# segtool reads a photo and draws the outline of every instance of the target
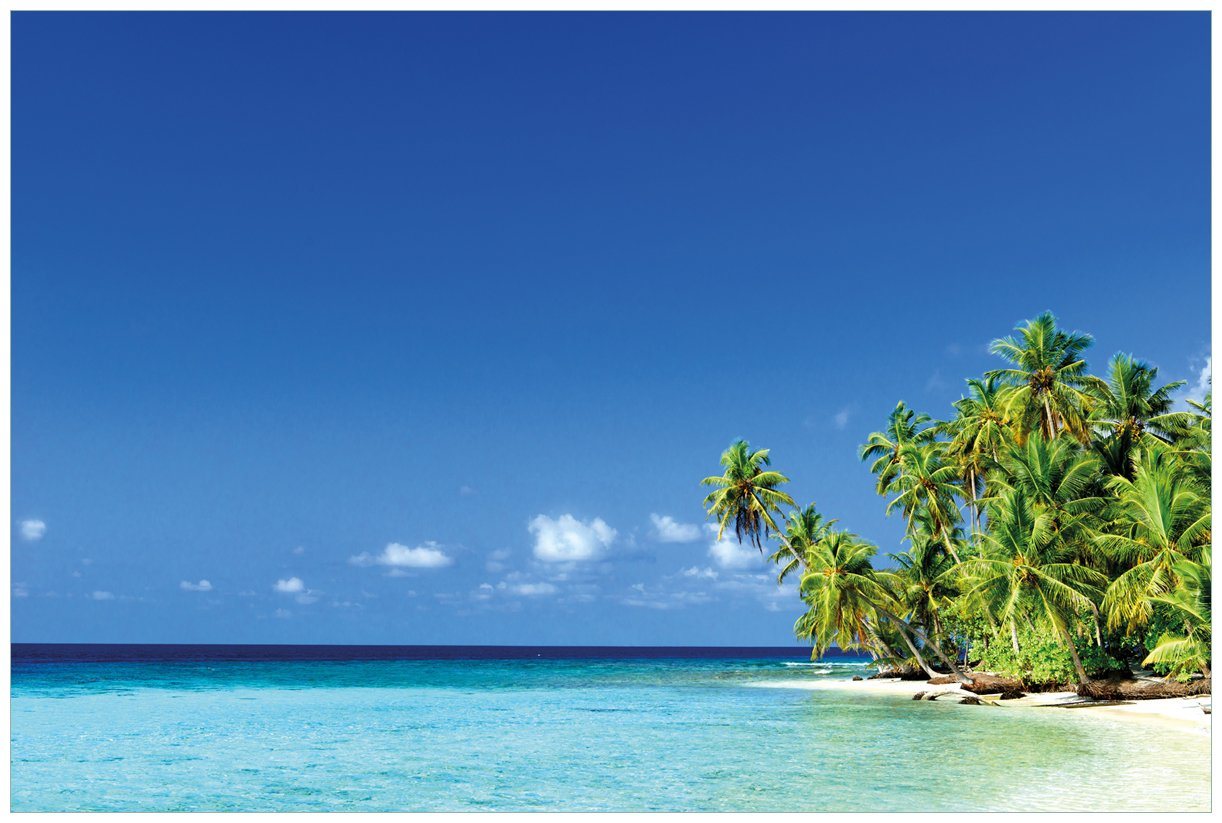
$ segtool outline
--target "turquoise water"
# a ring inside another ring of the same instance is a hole
[[[785,684],[865,674],[858,664],[810,665],[785,660],[593,660],[95,663],[14,666],[11,705],[11,801],[13,811],[174,810],[322,811],[335,810],[689,810],[736,811],[1209,810],[1209,741],[1204,737],[1100,717],[1087,710],[972,707],[835,691],[788,688]]]

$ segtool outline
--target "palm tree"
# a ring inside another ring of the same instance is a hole
[[[1092,421],[1106,433],[1126,436],[1136,444],[1147,430],[1169,443],[1172,436],[1163,429],[1172,410],[1172,393],[1184,385],[1186,381],[1174,381],[1156,389],[1152,387],[1157,377],[1158,368],[1133,358],[1130,354],[1118,353],[1109,361],[1107,379],[1098,386],[1098,403],[1092,412]]]
[[[1097,402],[1091,414],[1091,421],[1099,432],[1116,445],[1108,451],[1114,451],[1122,467],[1128,469],[1130,451],[1146,437],[1153,436],[1165,442],[1171,442],[1174,430],[1182,424],[1182,416],[1172,412],[1172,392],[1185,385],[1185,381],[1176,381],[1155,389],[1153,385],[1157,377],[1157,368],[1135,359],[1130,355],[1118,352],[1109,363],[1107,380],[1097,387]]]
[[[1206,678],[1211,676],[1210,668],[1211,658],[1210,647],[1211,633],[1211,550],[1206,547],[1202,563],[1198,563],[1185,559],[1177,562],[1174,569],[1181,583],[1171,593],[1151,598],[1152,602],[1167,608],[1173,620],[1178,621],[1183,628],[1182,634],[1169,631],[1161,634],[1155,647],[1143,661],[1143,665],[1160,664],[1169,666],[1169,677],[1199,670]]]
[[[795,624],[796,636],[811,639],[817,656],[821,656],[834,644],[845,650],[858,649],[868,644],[871,634],[867,623],[874,614],[874,603],[881,595],[880,586],[874,579],[870,559],[876,551],[873,546],[845,531],[833,531],[809,547],[809,563],[800,583],[800,592],[809,609]]]
[[[1167,415],[1172,421],[1165,427],[1172,438],[1173,450],[1191,474],[1203,488],[1208,488],[1211,481],[1212,419],[1212,392],[1207,392],[1202,401],[1186,400],[1191,410]]]
[[[1088,681],[1070,627],[1078,612],[1086,609],[1101,596],[1107,578],[1097,571],[1071,561],[1072,554],[1051,524],[1048,513],[1036,513],[1025,493],[1019,488],[1005,493],[994,502],[990,514],[990,530],[984,537],[982,555],[964,563],[969,598],[976,597],[988,605],[999,623],[1013,625],[1019,613],[1031,609],[1047,618],[1061,635],[1069,650],[1080,684]]]
[[[1085,443],[1090,435],[1087,419],[1093,404],[1092,394],[1102,382],[1088,374],[1082,354],[1094,341],[1090,335],[1057,329],[1055,317],[1049,312],[1045,312],[1016,328],[1018,336],[994,340],[989,350],[1010,362],[1013,367],[986,372],[986,378],[995,378],[1010,387],[1006,394],[1006,406],[1013,413],[1021,440],[1037,429],[1051,440],[1063,428]]]
[[[787,545],[781,547],[769,557],[770,561],[782,567],[777,579],[778,585],[803,566],[798,556],[805,558],[813,545],[824,538],[836,524],[837,520],[825,520],[816,510],[815,506],[811,504],[802,509],[791,511],[786,524],[785,534]]]
[[[871,433],[859,451],[862,461],[871,460],[870,471],[878,477],[877,494],[885,495],[901,468],[900,455],[902,448],[908,444],[919,445],[932,442],[935,433],[927,426],[931,421],[930,416],[908,408],[901,400],[888,417],[887,425],[884,431]]]
[[[894,507],[900,507],[908,521],[908,532],[913,533],[913,521],[918,511],[923,512],[929,519],[936,533],[942,537],[944,545],[957,563],[960,559],[951,537],[951,530],[961,517],[955,502],[955,496],[959,490],[955,484],[959,476],[959,469],[953,464],[945,461],[945,444],[932,442],[924,445],[909,444],[902,448],[900,454],[901,469],[890,486],[898,494],[887,506],[888,515]]]
[[[1132,480],[1122,477],[1109,478],[1108,487],[1116,497],[1110,525],[1094,539],[1095,545],[1108,557],[1125,570],[1108,587],[1104,605],[1111,627],[1125,625],[1131,629],[1147,623],[1152,611],[1150,600],[1170,594],[1179,582],[1177,565],[1185,560],[1201,563],[1211,542],[1211,512],[1207,493],[1198,486],[1169,448],[1152,442],[1139,451]]]
[[[1050,441],[1037,432],[1022,445],[1012,444],[1003,452],[994,482],[1001,488],[1021,490],[1030,503],[1049,514],[1051,527],[1059,532],[1062,539],[1076,547],[1079,540],[1086,537],[1080,530],[1090,524],[1089,517],[1101,511],[1106,502],[1097,487],[1101,474],[1099,457],[1062,438]]]
[[[783,532],[777,526],[770,514],[780,511],[780,505],[795,505],[791,497],[778,487],[788,482],[787,476],[768,468],[771,464],[769,449],[752,450],[745,439],[735,440],[721,455],[720,461],[724,471],[722,475],[706,477],[701,484],[717,487],[704,500],[709,516],[717,516],[719,522],[718,539],[722,538],[727,527],[732,523],[737,538],[741,543],[744,538],[762,551],[764,539],[774,532],[797,562],[802,563],[805,558],[789,544]]]
[[[968,395],[953,403],[958,415],[953,420],[934,426],[935,430],[948,435],[951,439],[947,447],[948,455],[960,467],[964,487],[968,494],[974,533],[980,530],[980,512],[979,497],[988,491],[984,486],[987,468],[998,459],[1001,450],[1011,442],[1012,434],[1007,411],[1003,402],[1004,395],[996,376],[967,380]]]
[[[961,682],[971,682],[946,655],[915,626],[902,619],[896,612],[902,609],[878,578],[870,562],[877,549],[849,532],[831,531],[809,548],[808,562],[800,583],[800,592],[809,610],[794,624],[797,637],[813,639],[816,656],[823,654],[833,643],[844,649],[856,649],[868,645],[877,634],[871,624],[875,619],[888,620],[920,666],[931,678],[937,674],[923,658],[917,642],[936,655]]]
[[[876,572],[886,582],[895,600],[903,606],[910,619],[924,626],[936,644],[944,640],[941,613],[957,594],[958,577],[956,564],[937,541],[928,540],[918,545],[914,545],[905,553],[888,555],[899,565],[895,571]]]

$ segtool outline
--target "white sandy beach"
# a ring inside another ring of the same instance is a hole
[[[1189,697],[1128,701],[1121,704],[1099,703],[1070,692],[1031,693],[1022,698],[1002,701],[995,695],[976,695],[955,685],[932,685],[922,680],[879,679],[854,681],[845,679],[811,679],[793,678],[758,685],[762,687],[841,691],[862,694],[882,694],[896,696],[912,696],[919,692],[936,694],[939,702],[955,704],[963,697],[979,697],[986,706],[964,706],[970,710],[1011,709],[1042,709],[1046,711],[1078,711],[1102,714],[1111,717],[1156,724],[1163,728],[1208,736],[1211,731],[1211,715],[1204,711],[1211,708],[1211,695]]]

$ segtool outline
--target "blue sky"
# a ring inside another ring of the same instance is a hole
[[[777,592],[759,554],[709,538],[697,483],[735,436],[771,448],[796,497],[895,552],[901,524],[886,518],[855,448],[899,400],[943,416],[966,378],[992,366],[986,344],[1044,308],[1096,338],[1093,365],[1124,349],[1159,365],[1162,378],[1197,381],[1209,350],[1209,31],[1207,14],[336,15],[16,14],[13,21],[12,486],[13,639],[23,641],[416,643],[788,644],[799,606],[792,592]]]

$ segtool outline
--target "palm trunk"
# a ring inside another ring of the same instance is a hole
[[[1010,624],[1010,631],[1012,646],[1014,652],[1016,656],[1020,653],[1020,649],[1015,620],[1011,617]]]
[[[954,548],[947,527],[943,524],[942,529],[943,542],[956,564],[962,563]]]
[[[973,539],[977,539],[979,532],[979,512],[977,507],[976,484],[976,472],[974,467],[969,469],[968,475],[968,479],[970,494],[970,500],[969,504],[972,514]]]
[[[926,647],[932,650],[938,658],[954,675],[961,683],[972,683],[971,679],[966,676],[953,661],[948,658],[937,645],[932,643],[918,628],[902,620],[884,608],[875,606],[879,614],[893,623],[907,642],[906,632],[911,632],[914,638],[919,639],[925,643]]]
[[[1043,402],[1048,429],[1048,439],[1052,439],[1055,435],[1055,425],[1054,420],[1047,397],[1046,395]]]
[[[1062,635],[1068,645],[1075,669],[1079,680],[1079,684],[1083,685],[1089,681],[1080,659],[1073,639],[1071,634],[1066,626],[1062,625],[1060,627]]]
[[[1099,648],[1103,649],[1103,643],[1100,626],[1100,613],[1097,606],[1092,602],[1088,602],[1092,613],[1092,619],[1096,644]]]
[[[903,631],[899,631],[900,635],[906,645],[916,660],[918,664],[926,673],[931,679],[937,676],[937,672],[930,667],[921,655],[917,648]]]

